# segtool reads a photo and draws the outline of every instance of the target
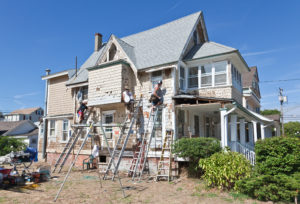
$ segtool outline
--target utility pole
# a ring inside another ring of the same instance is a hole
[[[283,96],[283,89],[281,88],[279,88],[279,98],[281,109],[281,124],[282,122],[281,127],[282,125],[281,129],[282,127],[282,133],[283,137],[285,135],[284,132],[284,124],[283,109],[283,103],[286,102],[287,102],[287,97],[285,96]]]

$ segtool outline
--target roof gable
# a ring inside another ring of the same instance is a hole
[[[151,67],[169,63],[174,62],[179,60],[181,55],[196,24],[200,17],[201,12],[195,13],[168,23],[142,32],[125,37],[120,39],[133,47],[135,55],[136,61],[136,66],[138,70]]]

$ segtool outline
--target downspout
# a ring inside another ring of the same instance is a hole
[[[49,83],[48,79],[46,79],[45,88],[45,96],[44,109],[43,126],[43,141],[42,158],[45,159],[46,159],[46,155],[47,141],[47,121],[46,117],[48,113],[47,109],[48,107],[47,108],[48,94],[48,87]],[[51,70],[49,69],[44,70],[46,71],[46,75],[49,75]]]
[[[176,111],[175,104],[175,100],[173,99],[172,101],[173,105],[172,116],[173,124],[172,122],[173,126],[173,140],[176,140],[177,138],[176,117]],[[177,95],[176,94],[176,78],[177,80],[176,73],[176,66],[174,66],[172,75],[173,81],[173,96]],[[178,62],[177,67],[179,64]]]

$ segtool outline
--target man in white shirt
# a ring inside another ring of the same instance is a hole
[[[122,98],[125,103],[126,108],[126,112],[128,116],[128,118],[130,121],[132,116],[133,110],[134,100],[133,95],[130,91],[128,86],[127,85],[123,88],[125,88],[125,90],[122,94]]]

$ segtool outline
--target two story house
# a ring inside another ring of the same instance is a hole
[[[131,160],[130,151],[135,144],[135,139],[145,127],[152,107],[148,101],[155,85],[161,79],[163,83],[164,105],[156,122],[161,131],[155,131],[148,158],[150,165],[155,166],[160,154],[161,143],[167,129],[172,129],[174,133],[174,140],[184,137],[213,137],[220,140],[222,147],[230,146],[232,150],[247,154],[248,159],[254,161],[253,154],[253,148],[258,138],[264,139],[270,133],[266,130],[271,127],[274,122],[243,106],[243,93],[243,76],[251,72],[251,70],[238,50],[209,40],[202,11],[197,12],[155,28],[120,38],[112,34],[106,43],[102,43],[102,34],[95,33],[95,44],[94,51],[76,73],[73,69],[55,73],[50,73],[41,78],[46,81],[46,111],[44,136],[39,138],[39,150],[46,154],[49,162],[54,162],[59,155],[73,130],[71,125],[76,123],[76,112],[80,100],[87,99],[89,107],[93,107],[93,113],[91,117],[95,122],[100,121],[105,124],[122,123],[126,117],[124,104],[121,96],[125,86],[129,86],[135,96],[136,100],[142,100],[142,120],[133,133],[128,146],[128,158],[123,160],[120,168],[128,169]],[[106,127],[105,131],[109,137],[109,146],[113,147],[120,133],[119,127]],[[93,134],[99,138],[95,141],[104,150],[99,153],[104,158],[109,157],[104,149],[105,145],[101,131],[96,129]],[[87,143],[81,155],[90,154],[91,143]]]
[[[40,107],[33,107],[35,108],[30,108],[15,110],[10,113],[5,115],[4,117],[4,121],[16,121],[29,120],[33,122],[38,122],[43,115],[43,109]]]

